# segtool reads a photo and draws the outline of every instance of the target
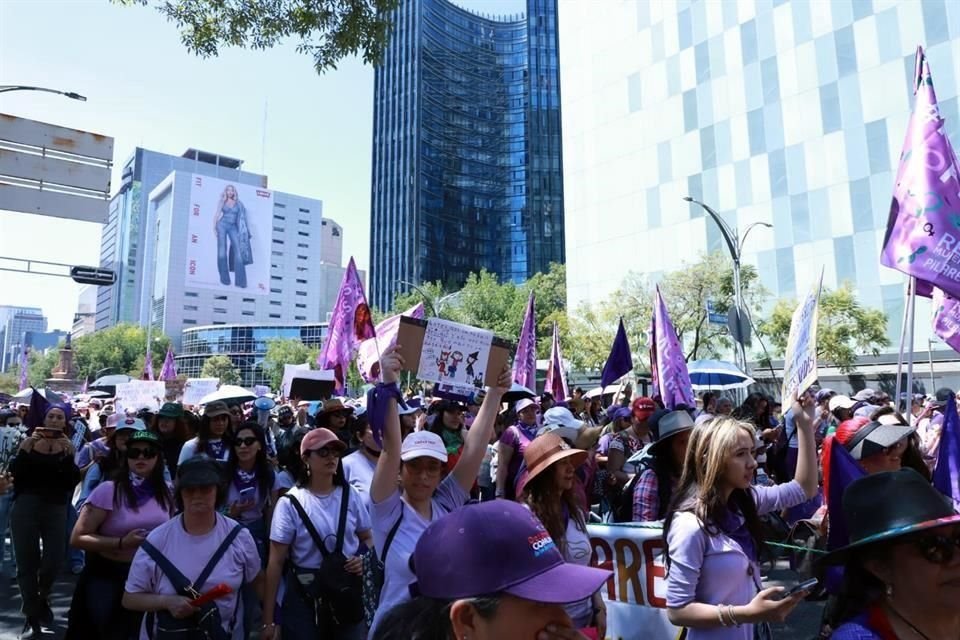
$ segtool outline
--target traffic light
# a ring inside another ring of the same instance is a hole
[[[111,270],[85,266],[75,266],[70,268],[70,276],[76,283],[103,286],[108,286],[113,285],[116,281],[116,273]]]

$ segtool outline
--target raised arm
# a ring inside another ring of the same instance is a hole
[[[388,400],[382,439],[382,450],[377,463],[370,489],[370,496],[373,503],[377,504],[389,498],[398,489],[398,478],[401,466],[401,427],[395,397]],[[388,384],[397,383],[403,364],[403,360],[394,347],[384,352],[381,356],[380,366],[383,383]]]
[[[500,375],[496,387],[489,388],[484,398],[477,416],[465,439],[464,445],[461,456],[453,470],[452,474],[458,483],[465,492],[469,493],[477,478],[488,445],[493,435],[496,421],[503,395],[508,391],[511,385],[511,371],[505,366]]]
[[[795,424],[798,435],[798,461],[794,478],[801,486],[808,499],[816,495],[819,487],[819,480],[814,429],[816,403],[812,394],[806,393],[799,401],[795,396],[792,408]]]

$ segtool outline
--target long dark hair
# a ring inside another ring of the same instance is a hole
[[[681,476],[683,469],[682,461],[678,466],[673,457],[669,442],[677,434],[673,434],[664,440],[654,450],[653,461],[650,468],[654,471],[658,484],[658,505],[657,518],[661,519],[666,516],[673,494],[673,487],[675,479]]]
[[[259,451],[257,453],[254,468],[260,497],[270,497],[275,476],[272,466],[267,457],[267,449],[265,433],[260,424],[254,421],[248,421],[241,424],[237,430],[237,434],[245,430],[252,431],[260,445]],[[239,467],[238,457],[234,450],[227,464],[228,472],[227,476],[231,481],[235,476]]]
[[[210,416],[204,415],[201,419],[197,437],[197,453],[204,453],[207,445],[212,435],[210,426],[211,420]],[[234,444],[233,423],[233,417],[228,415],[228,420],[227,427],[222,436],[221,439],[229,451],[229,457],[232,458],[233,454],[232,448]]]
[[[192,437],[190,428],[184,415],[177,418],[171,418],[154,414],[149,424],[149,429],[158,435],[162,443],[166,440],[172,440],[177,442],[181,445]],[[168,438],[159,430],[159,421],[163,419],[173,420],[175,424],[172,437]]]
[[[419,596],[393,607],[385,616],[377,627],[371,640],[456,640],[450,619],[450,609],[455,600],[443,600]],[[494,617],[500,604],[500,599],[497,595],[470,599],[469,602],[481,618],[488,620]]]
[[[752,423],[759,429],[765,429],[770,427],[770,415],[771,411],[770,402],[765,394],[758,392],[750,393],[741,406],[734,411],[734,417],[744,421],[748,421]],[[763,413],[758,415],[757,411],[761,403],[766,403],[766,408]]]
[[[568,518],[573,520],[580,531],[586,532],[586,525],[580,505],[573,488],[558,493],[555,480],[558,467],[556,463],[533,478],[525,486],[526,501],[531,510],[536,515],[560,549],[562,553],[566,553],[566,531]]]
[[[699,521],[702,529],[709,535],[720,535],[722,523],[731,508],[741,514],[758,553],[763,547],[763,530],[757,509],[753,489],[733,489],[728,503],[724,503],[718,481],[741,430],[748,432],[753,440],[756,433],[751,423],[723,417],[703,422],[695,426],[691,433],[679,486],[668,509],[663,528],[663,539],[665,547],[666,565],[669,572],[670,559],[668,539],[669,532],[676,514],[683,511],[693,513]]]
[[[461,407],[457,404],[447,400],[442,400],[435,404],[429,413],[434,416],[432,420],[427,421],[427,429],[442,438],[443,431],[453,431],[446,428],[443,423],[443,417],[444,413],[448,412],[460,411]],[[465,428],[464,422],[459,425],[458,433],[463,437]]]
[[[175,500],[164,478],[165,467],[160,448],[155,444],[150,443],[150,447],[157,452],[154,467],[150,475],[143,481],[150,484],[154,491],[154,498],[161,507],[170,514],[174,514]],[[114,494],[113,499],[114,509],[121,509],[124,503],[132,510],[137,511],[136,499],[130,477],[131,472],[128,459],[123,455],[122,462],[111,472],[111,478],[114,483]]]

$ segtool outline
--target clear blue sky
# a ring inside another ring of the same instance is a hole
[[[271,188],[323,199],[325,215],[344,225],[345,254],[355,256],[361,269],[369,264],[369,205],[373,72],[356,59],[344,61],[338,69],[318,77],[308,56],[295,53],[292,44],[265,51],[226,50],[217,58],[204,60],[185,52],[176,29],[151,7],[123,7],[104,0],[0,0],[0,84],[38,85],[81,93],[89,98],[85,103],[35,91],[0,94],[0,112],[108,135],[115,139],[114,166],[121,167],[136,145],[176,155],[191,147],[243,159],[248,170],[267,173]],[[0,211],[0,256],[78,264],[98,264],[101,225]],[[53,330],[70,328],[80,287],[67,279],[0,272],[0,304],[42,307]],[[495,14],[522,12],[525,0],[455,0],[471,10]],[[267,112],[266,145],[262,146],[265,103]]]

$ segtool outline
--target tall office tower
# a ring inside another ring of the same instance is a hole
[[[556,0],[527,0],[527,14],[500,17],[476,15],[445,0],[403,0],[393,15],[394,24],[383,64],[376,69],[371,207],[371,301],[382,309],[390,308],[396,293],[424,282],[440,281],[448,290],[461,286],[470,273],[485,269],[515,283],[547,269],[551,262],[564,262],[564,204]]]

